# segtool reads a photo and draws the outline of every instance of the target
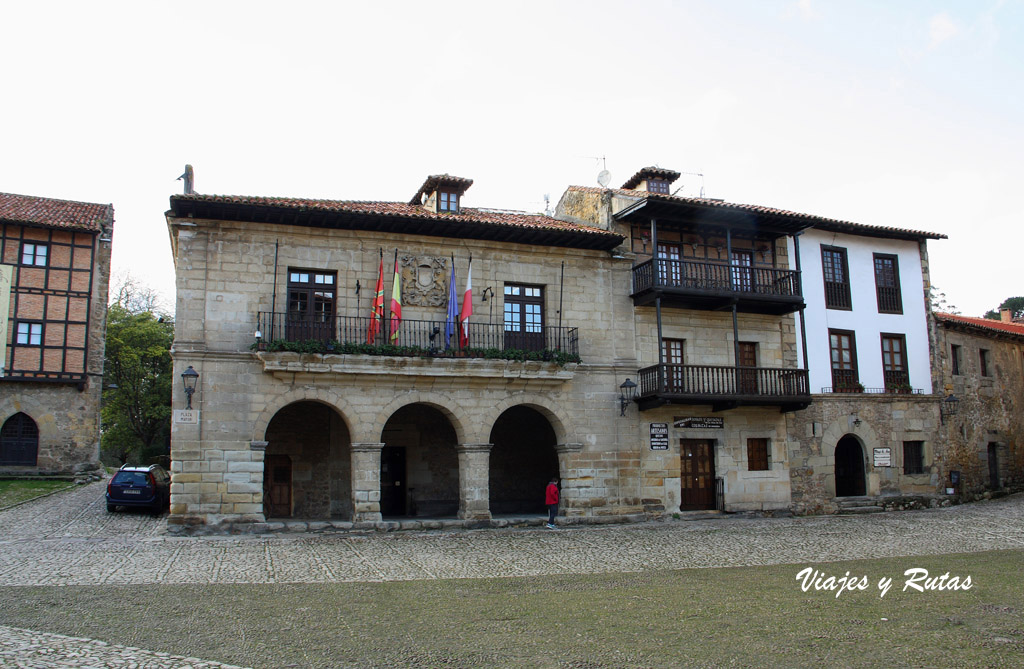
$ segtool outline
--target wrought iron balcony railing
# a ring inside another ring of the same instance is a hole
[[[314,320],[294,317],[286,313],[258,312],[256,326],[262,335],[262,344],[271,350],[301,344],[327,352],[356,348],[360,352],[372,352],[396,355],[459,355],[465,357],[502,357],[501,352],[521,352],[529,359],[546,359],[556,356],[563,361],[579,361],[579,330],[572,327],[540,326],[512,329],[501,323],[494,324],[469,322],[467,340],[461,344],[457,328],[446,338],[446,321],[401,320],[393,339],[390,335],[390,320],[382,319],[374,335],[370,337],[371,317],[339,317]]]
[[[695,404],[702,403],[725,405],[777,405],[803,409],[810,401],[808,370],[798,369],[668,364],[660,364],[639,370],[638,399],[642,408],[651,407],[670,402]]]
[[[798,271],[734,265],[717,262],[679,260],[659,258],[657,262],[657,278],[654,274],[654,260],[649,260],[633,267],[633,291],[637,293],[654,288],[661,288],[713,292],[743,293],[764,296],[789,297],[802,297]]]

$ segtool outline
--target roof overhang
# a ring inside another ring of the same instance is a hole
[[[614,214],[614,218],[620,222],[647,224],[652,218],[661,223],[665,222],[698,227],[713,227],[777,237],[796,234],[812,226],[813,222],[790,216],[745,210],[738,207],[712,201],[705,203],[651,194]]]
[[[620,245],[624,240],[623,236],[603,230],[585,231],[554,227],[544,228],[470,219],[464,216],[448,217],[406,216],[396,214],[322,209],[300,206],[227,202],[193,199],[183,196],[171,196],[168,218],[218,220],[391,233],[410,234],[461,239],[476,239],[502,242],[608,251]]]

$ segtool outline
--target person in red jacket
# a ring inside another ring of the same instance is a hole
[[[557,476],[553,476],[546,488],[546,493],[545,497],[549,515],[548,521],[546,527],[550,529],[555,529],[554,521],[558,511],[559,497],[558,479]]]

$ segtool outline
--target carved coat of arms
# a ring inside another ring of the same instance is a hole
[[[447,284],[445,279],[448,259],[443,257],[405,255],[400,258],[403,304],[434,307],[445,305],[447,301]]]

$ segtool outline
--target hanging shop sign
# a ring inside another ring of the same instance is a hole
[[[724,429],[724,417],[675,417],[673,427],[678,428],[703,429]]]
[[[669,444],[669,428],[667,423],[650,423],[650,450],[668,450]]]

